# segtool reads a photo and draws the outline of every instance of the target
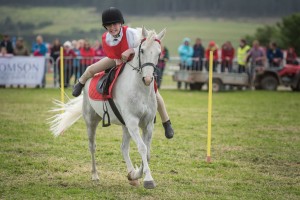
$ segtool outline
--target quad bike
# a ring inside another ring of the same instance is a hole
[[[264,68],[256,70],[256,74],[254,82],[254,85],[256,89],[269,90],[277,90],[278,85],[284,85],[282,86],[290,87],[294,91],[300,91],[300,65],[292,65],[288,64],[281,68]]]

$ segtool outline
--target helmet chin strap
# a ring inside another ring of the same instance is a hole
[[[116,38],[120,37],[120,33],[122,28],[122,24],[119,32],[116,36],[113,35],[114,38]]]

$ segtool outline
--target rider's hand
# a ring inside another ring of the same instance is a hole
[[[129,55],[122,54],[121,56],[121,60],[123,63],[127,62]]]
[[[131,49],[129,49],[125,51],[121,54],[121,59],[123,63],[127,62],[127,61],[130,56],[130,55],[134,53],[134,51],[131,47]]]

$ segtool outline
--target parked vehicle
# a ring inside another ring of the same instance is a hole
[[[236,86],[240,88],[245,86],[249,86],[249,76],[245,73],[240,74],[236,73],[218,73],[214,72],[213,75],[213,86],[212,88],[214,92],[217,92],[222,91],[225,89],[225,85],[234,86]],[[196,71],[178,70],[180,71],[175,71],[173,78],[174,81],[181,82],[189,83],[190,85],[190,89],[193,90],[201,90],[203,85],[208,83],[209,79],[209,73],[207,72],[200,71]]]
[[[255,78],[254,85],[256,89],[271,90],[277,90],[278,86],[281,85],[288,87],[290,87],[294,91],[300,91],[300,65],[286,65],[282,68],[277,69],[275,68],[268,68],[260,70],[257,70]]]
[[[300,91],[300,65],[286,65],[282,68],[265,68],[261,67],[256,69],[254,81],[254,85],[255,89],[260,90],[268,90],[275,91],[280,85],[284,86],[289,87],[294,91]],[[225,86],[228,85],[232,87],[235,86],[239,88],[249,86],[249,78],[248,74],[244,73],[241,74],[237,73],[221,73],[213,72],[213,91],[217,92],[225,90]],[[190,90],[201,90],[203,85],[208,83],[209,74],[205,71],[194,71],[180,70],[174,72],[173,79],[174,81],[181,82],[190,83]]]

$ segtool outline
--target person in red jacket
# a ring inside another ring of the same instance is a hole
[[[215,42],[214,41],[210,41],[208,47],[205,52],[206,64],[206,70],[209,71],[209,59],[210,51],[213,51],[213,71],[216,72],[216,70],[218,62],[218,48]]]
[[[80,62],[80,67],[79,72],[80,76],[82,76],[86,70],[88,66],[92,65],[93,64],[93,60],[95,55],[95,51],[94,50],[90,45],[89,41],[85,40],[84,39],[84,43],[82,48],[80,48],[80,54],[82,58]]]
[[[89,66],[84,73],[79,79],[78,83],[75,84],[73,90],[72,95],[76,97],[80,95],[86,81],[97,73],[121,64],[126,62],[134,52],[134,48],[138,47],[140,43],[140,39],[137,30],[123,25],[124,23],[124,19],[121,11],[116,8],[112,7],[102,12],[102,24],[107,31],[102,36],[102,43],[104,51],[107,57],[105,57],[99,61]],[[159,92],[157,90],[156,97],[158,105],[158,111],[162,120],[162,124],[165,130],[165,136],[169,139],[173,138],[174,132],[163,99]]]
[[[73,51],[71,42],[70,41],[66,41],[63,45],[64,64],[64,87],[69,87],[71,78],[74,73],[73,67],[74,59],[75,57],[76,59],[76,53]],[[59,72],[60,74],[60,70],[59,68]],[[59,82],[60,84],[60,81]]]
[[[221,54],[221,72],[225,72],[225,68],[229,69],[228,70],[228,72],[232,72],[232,67],[235,51],[230,41],[228,41],[224,43],[222,47]]]
[[[102,43],[97,40],[95,43],[94,47],[93,47],[95,51],[95,56],[100,57],[105,57],[105,54],[103,48]]]
[[[298,65],[299,64],[297,60],[297,55],[294,48],[293,47],[289,47],[287,51],[286,60],[286,64]]]
[[[95,57],[98,57],[94,59],[94,62],[96,62],[103,58],[104,56],[105,58],[105,55],[102,44],[97,40],[93,48],[94,48],[95,52]]]

